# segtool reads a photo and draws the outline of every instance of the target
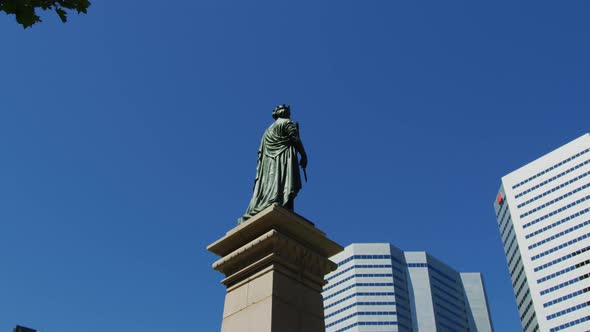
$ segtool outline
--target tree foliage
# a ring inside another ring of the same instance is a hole
[[[74,10],[78,13],[86,13],[90,4],[89,0],[0,0],[0,11],[4,11],[8,14],[14,14],[16,17],[16,21],[25,28],[29,27],[41,21],[40,17],[36,13],[36,9],[47,10],[54,10],[60,18],[62,22],[66,23],[67,19],[68,11]]]

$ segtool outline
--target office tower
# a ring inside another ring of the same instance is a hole
[[[375,243],[373,244],[350,244],[342,253],[330,258],[339,265],[336,271],[325,277],[329,282],[323,290],[326,332],[379,331],[429,331],[472,331],[488,332],[493,331],[482,279],[480,273],[460,273],[424,252],[404,252],[389,244]]]
[[[494,202],[494,206],[522,325],[524,332],[541,331],[590,331],[590,278],[590,216],[590,142],[590,135],[586,134],[579,138],[503,177],[501,187]]]

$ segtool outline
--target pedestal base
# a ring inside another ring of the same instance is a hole
[[[221,239],[210,245],[207,249],[223,257],[212,266],[227,276],[222,282],[227,287],[222,326],[222,332],[324,332],[323,298],[321,294],[322,288],[325,284],[324,275],[336,269],[336,265],[327,258],[343,250],[341,246],[330,240],[310,222],[290,211],[274,205],[229,232]]]

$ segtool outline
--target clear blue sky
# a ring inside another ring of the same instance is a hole
[[[162,1],[95,1],[87,16],[72,15],[64,26],[53,13],[43,14],[44,23],[24,31],[10,16],[0,15],[2,42],[0,88],[0,332],[8,332],[18,323],[46,332],[219,331],[224,293],[222,275],[210,268],[216,257],[204,248],[234,226],[250,199],[259,137],[272,120],[270,114],[276,103],[291,103],[309,154],[309,181],[297,200],[297,210],[343,245],[358,242],[390,242],[403,250],[424,250],[461,271],[483,272],[496,331],[519,331],[520,324],[492,205],[502,176],[590,130],[590,26],[588,1],[297,1]]]

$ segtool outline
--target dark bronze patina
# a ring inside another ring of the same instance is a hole
[[[294,208],[294,200],[302,186],[299,165],[303,168],[306,180],[307,156],[300,137],[298,124],[290,119],[290,105],[279,105],[272,111],[272,116],[275,120],[271,126],[267,128],[262,138],[258,152],[258,160],[253,195],[245,214],[237,220],[239,224],[245,221],[274,203],[291,210]],[[298,162],[298,153],[301,157]]]

